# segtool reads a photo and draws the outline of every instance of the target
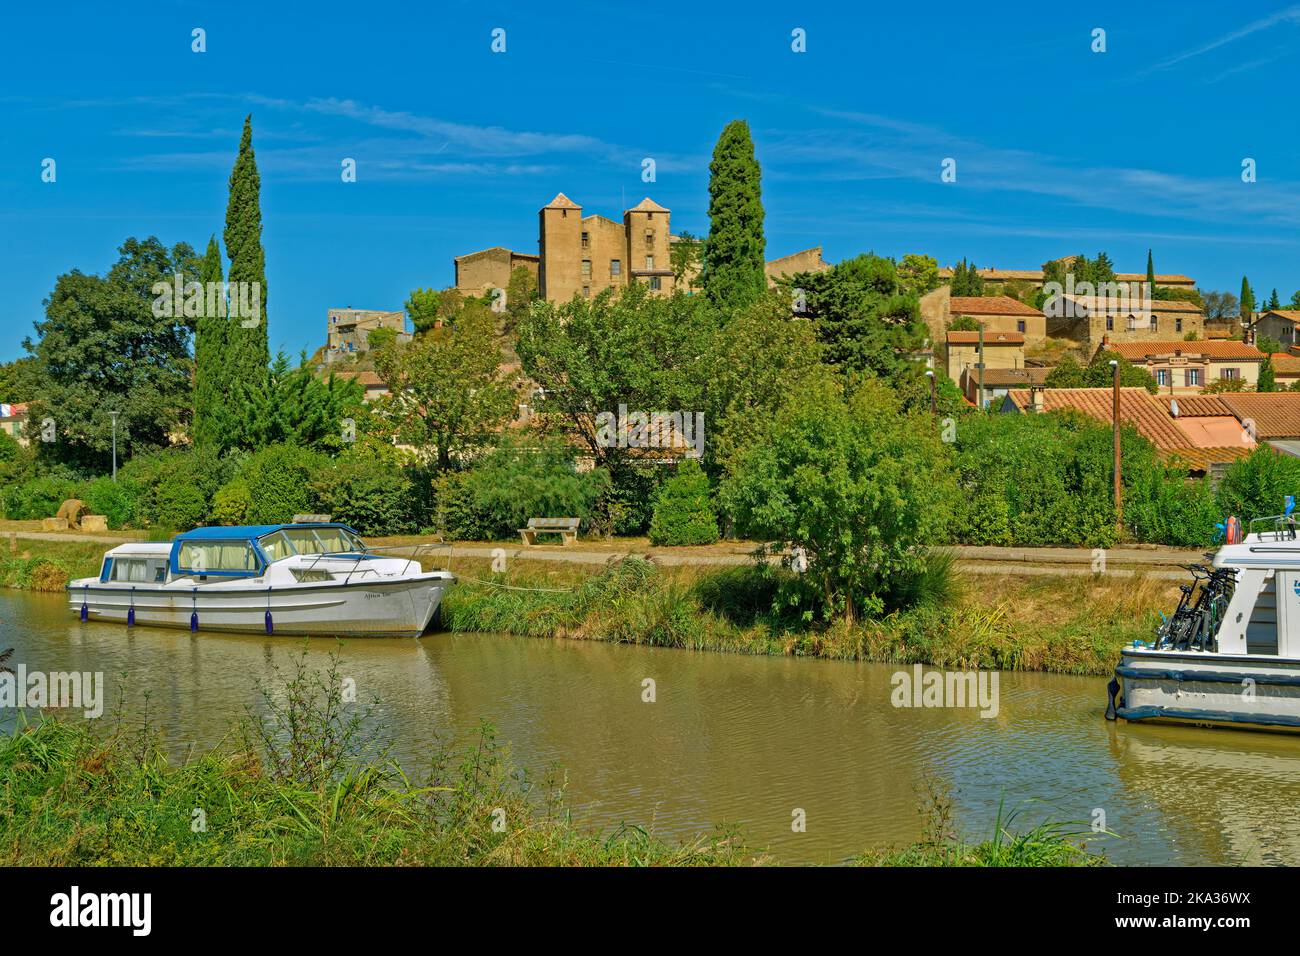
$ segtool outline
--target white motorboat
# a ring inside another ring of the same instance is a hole
[[[1213,557],[1214,572],[1204,571],[1199,593],[1192,599],[1193,587],[1184,588],[1184,606],[1162,626],[1153,642],[1135,642],[1121,650],[1121,660],[1109,685],[1110,698],[1106,716],[1131,721],[1157,721],[1281,731],[1300,731],[1300,541],[1295,520],[1289,514],[1256,520],[1242,541],[1224,545]]]
[[[198,528],[177,536],[171,543],[126,543],[106,552],[99,577],[74,580],[68,586],[70,608],[83,619],[204,631],[357,637],[418,637],[430,626],[445,591],[457,580],[448,570],[423,571],[416,548],[406,557],[389,556],[367,546],[350,527],[333,523],[293,524]]]

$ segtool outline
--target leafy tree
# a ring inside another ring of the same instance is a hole
[[[28,356],[6,363],[0,363],[0,403],[10,404],[27,402],[34,397],[40,385],[39,365],[36,357]]]
[[[269,381],[264,400],[254,409],[250,432],[258,447],[286,443],[324,451],[337,451],[346,448],[351,439],[344,434],[343,419],[351,419],[353,423],[367,414],[363,386],[354,379],[344,379],[331,374],[323,380],[315,375],[308,365],[306,355],[301,355],[299,367],[291,368],[287,358],[281,351],[271,366]]]
[[[715,543],[719,536],[716,520],[710,500],[709,481],[698,461],[688,458],[680,461],[675,475],[661,485],[656,496],[653,516],[649,527],[649,539],[655,546],[699,545]]]
[[[405,308],[416,336],[435,327],[442,315],[439,310],[442,299],[441,293],[431,288],[418,288],[411,291],[405,303]]]
[[[779,414],[765,441],[742,450],[735,475],[725,480],[720,493],[743,532],[785,547],[802,549],[807,559],[807,579],[818,584],[825,613],[853,619],[858,612],[879,613],[894,581],[922,571],[926,546],[942,531],[953,495],[946,448],[929,414],[902,412],[892,391],[880,382],[867,381],[847,395],[832,387],[797,394]]]
[[[768,288],[765,267],[764,213],[761,196],[761,170],[755,156],[748,123],[736,119],[725,127],[716,145],[710,165],[709,206],[710,230],[705,249],[701,284],[710,301],[719,309],[741,309],[759,299]]]
[[[1207,322],[1223,322],[1237,315],[1240,305],[1236,296],[1229,292],[1204,291],[1198,290],[1201,294],[1201,298],[1204,305]]]
[[[240,465],[233,481],[241,483],[250,490],[248,511],[245,520],[254,524],[290,522],[294,514],[311,512],[315,503],[311,482],[323,474],[328,465],[328,459],[310,449],[290,444],[272,444],[264,447],[246,458]]]
[[[670,245],[670,266],[674,275],[674,288],[686,291],[695,291],[698,286],[699,276],[704,260],[704,241],[688,231],[683,230]]]
[[[1134,365],[1117,352],[1101,349],[1087,366],[1083,366],[1070,356],[1066,356],[1047,377],[1044,382],[1045,387],[1058,388],[1104,388],[1113,387],[1113,371],[1109,364],[1112,359],[1119,363],[1121,387],[1143,387],[1153,394],[1158,392],[1158,386],[1154,377],[1145,369]]]
[[[46,417],[54,422],[54,441],[38,444],[43,457],[90,470],[108,471],[113,428],[111,412],[117,412],[117,443],[119,459],[169,444],[169,434],[187,419],[190,397],[189,327],[184,315],[162,314],[176,309],[155,309],[154,283],[170,283],[177,272],[194,271],[194,250],[182,242],[169,250],[153,236],[145,240],[128,239],[119,249],[120,257],[103,278],[75,271],[59,276],[51,294],[45,301],[45,318],[35,324],[38,340],[25,339],[24,346],[35,360],[34,378],[37,388],[29,408],[29,427],[35,434]]]
[[[402,469],[356,455],[344,455],[309,481],[314,505],[335,520],[349,525],[364,535],[392,535],[413,533],[419,529],[415,490],[410,474]]]
[[[1262,392],[1271,392],[1276,390],[1276,386],[1275,369],[1272,354],[1269,354],[1261,364],[1257,387],[1257,391]]]
[[[982,325],[971,316],[961,315],[948,322],[947,330],[952,331],[978,331]]]
[[[377,350],[391,345],[395,343],[397,338],[397,330],[389,327],[381,327],[370,331],[367,335],[367,346],[368,350]]]
[[[939,274],[937,260],[931,256],[920,254],[905,254],[896,269],[899,283],[903,290],[919,298],[943,284]]]
[[[500,353],[495,337],[493,314],[485,304],[474,303],[466,307],[451,326],[430,330],[409,343],[378,352],[375,362],[377,370],[392,390],[374,406],[375,413],[390,422],[399,440],[415,447],[422,459],[446,470],[489,442],[493,433],[511,417],[515,409],[515,377],[500,372]]]
[[[540,297],[537,276],[527,268],[520,266],[511,271],[506,290],[506,304],[507,328],[513,330],[530,309],[532,303]]]
[[[232,432],[227,395],[230,389],[230,368],[227,363],[228,335],[228,316],[224,294],[214,299],[216,314],[208,314],[206,294],[203,313],[197,321],[194,345],[195,376],[194,383],[194,413],[191,434],[195,444],[223,448],[227,446],[226,439]],[[221,284],[223,280],[221,252],[215,236],[211,236],[206,252],[200,264],[198,278],[204,289],[210,288],[209,283]]]
[[[1253,291],[1248,282],[1247,278],[1243,276],[1239,301],[1241,315],[1244,321],[1249,322],[1253,321],[1256,305],[1255,299]]]
[[[537,405],[548,426],[569,435],[601,463],[613,468],[629,457],[629,450],[603,440],[595,425],[598,414],[619,414],[620,405],[629,412],[701,411],[702,361],[717,316],[703,296],[653,296],[643,283],[635,283],[618,292],[608,289],[590,299],[575,298],[564,304],[540,302],[517,329],[517,348],[525,374],[543,389]]]
[[[831,371],[822,363],[823,350],[812,323],[790,320],[788,301],[775,291],[748,309],[736,313],[715,325],[704,346],[703,368],[698,380],[703,384],[702,408],[707,428],[703,465],[715,477],[725,473],[733,457],[741,450],[758,441],[778,411],[793,395],[824,383]],[[691,401],[683,391],[681,401]]]
[[[232,302],[237,296],[236,287],[243,282],[256,293],[261,305],[257,315],[233,314],[241,311],[232,305],[222,360],[227,373],[228,390],[224,398],[229,409],[227,447],[256,448],[253,432],[256,410],[265,400],[268,383],[269,346],[267,329],[268,297],[265,273],[265,258],[261,240],[260,181],[252,144],[251,118],[250,114],[245,120],[239,150],[229,181],[229,195],[223,243],[230,260],[229,274]]]
[[[927,327],[920,317],[917,299],[901,286],[894,264],[889,260],[870,253],[840,262],[822,273],[803,273],[792,278],[789,283],[804,290],[808,317],[824,347],[824,359],[847,374],[868,372],[883,376],[894,375],[911,362],[906,352],[922,347],[928,339]]]
[[[969,297],[976,297],[984,295],[984,279],[976,266],[962,259],[954,269],[949,292],[952,296]]]
[[[1257,339],[1256,346],[1258,350],[1267,354],[1271,354],[1284,351],[1280,342],[1276,339],[1266,335],[1259,335]]]

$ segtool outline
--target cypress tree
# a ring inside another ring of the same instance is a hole
[[[1148,252],[1147,275],[1147,293],[1149,297],[1154,297],[1156,289],[1152,250],[1149,248]]]
[[[230,260],[229,277],[232,304],[230,320],[227,325],[226,372],[229,388],[226,398],[230,419],[229,446],[252,448],[255,444],[255,419],[264,401],[268,383],[269,349],[267,327],[267,294],[263,248],[261,242],[260,181],[252,145],[251,118],[250,114],[245,121],[239,151],[229,181],[229,196],[224,237],[226,252]],[[240,296],[238,283],[244,283],[254,291],[248,296],[250,305],[254,295],[260,295],[260,312],[256,316],[236,314],[235,301]]]
[[[1276,288],[1274,288],[1268,301],[1266,308],[1269,310],[1280,310],[1281,304],[1278,292]]]
[[[227,321],[225,296],[223,292],[213,297],[205,296],[205,308],[197,323],[195,338],[194,415],[191,434],[196,446],[217,447],[224,450],[227,427],[225,423],[226,395],[229,389],[226,364],[227,336]],[[220,246],[213,235],[200,265],[199,280],[207,291],[215,283],[219,288],[223,280]],[[209,309],[210,302],[215,308]]]
[[[728,124],[719,137],[710,166],[710,231],[706,242],[702,286],[705,293],[716,306],[732,309],[741,309],[759,299],[767,289],[765,266],[764,212],[761,200],[761,168],[756,160],[748,123],[736,119]]]
[[[1239,301],[1240,311],[1240,316],[1243,323],[1249,323],[1253,321],[1253,314],[1255,311],[1255,301],[1253,292],[1248,282],[1247,277],[1243,276]]]

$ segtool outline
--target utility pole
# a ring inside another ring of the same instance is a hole
[[[1122,530],[1121,451],[1120,409],[1120,368],[1117,360],[1110,360],[1113,374],[1113,446],[1114,468],[1114,501],[1116,516],[1117,528]]]
[[[117,464],[116,424],[119,412],[115,411],[110,411],[109,413],[112,420],[112,480],[116,482]]]
[[[936,388],[935,373],[933,369],[927,369],[926,374],[929,380],[931,408],[932,414],[937,415],[937,403]]]

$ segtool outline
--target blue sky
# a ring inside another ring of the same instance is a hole
[[[762,167],[769,258],[820,244],[831,262],[868,250],[891,256],[924,251],[946,264],[964,256],[985,267],[1032,268],[1060,255],[1107,250],[1121,271],[1143,271],[1149,245],[1158,271],[1191,274],[1203,288],[1238,290],[1243,272],[1265,294],[1276,286],[1285,301],[1300,285],[1300,118],[1294,100],[1300,5],[1202,3],[807,4],[491,3],[276,5],[228,0],[218,3],[10,5],[0,35],[0,289],[0,360],[18,357],[58,273],[105,271],[124,237],[149,235],[202,247],[223,225],[227,183],[244,114],[252,112],[262,190],[271,345],[293,353],[322,344],[327,307],[400,308],[410,288],[451,284],[453,255],[497,245],[536,252],[536,210],[558,192],[612,219],[647,194],[673,210],[673,230],[707,231],[707,160],[721,126],[738,116],[751,122]],[[357,159],[358,182],[344,184],[338,174],[343,157]],[[957,159],[957,183],[940,182],[941,161]],[[57,183],[40,182],[43,158],[57,161]],[[207,53],[190,52],[194,27],[206,29]],[[506,53],[491,53],[491,30],[506,30]],[[790,50],[794,28],[807,30],[807,53]],[[1257,161],[1258,182],[1240,181],[1245,157]],[[645,157],[657,160],[657,182],[640,181]],[[1106,53],[1091,52],[1093,28],[1106,30]]]

